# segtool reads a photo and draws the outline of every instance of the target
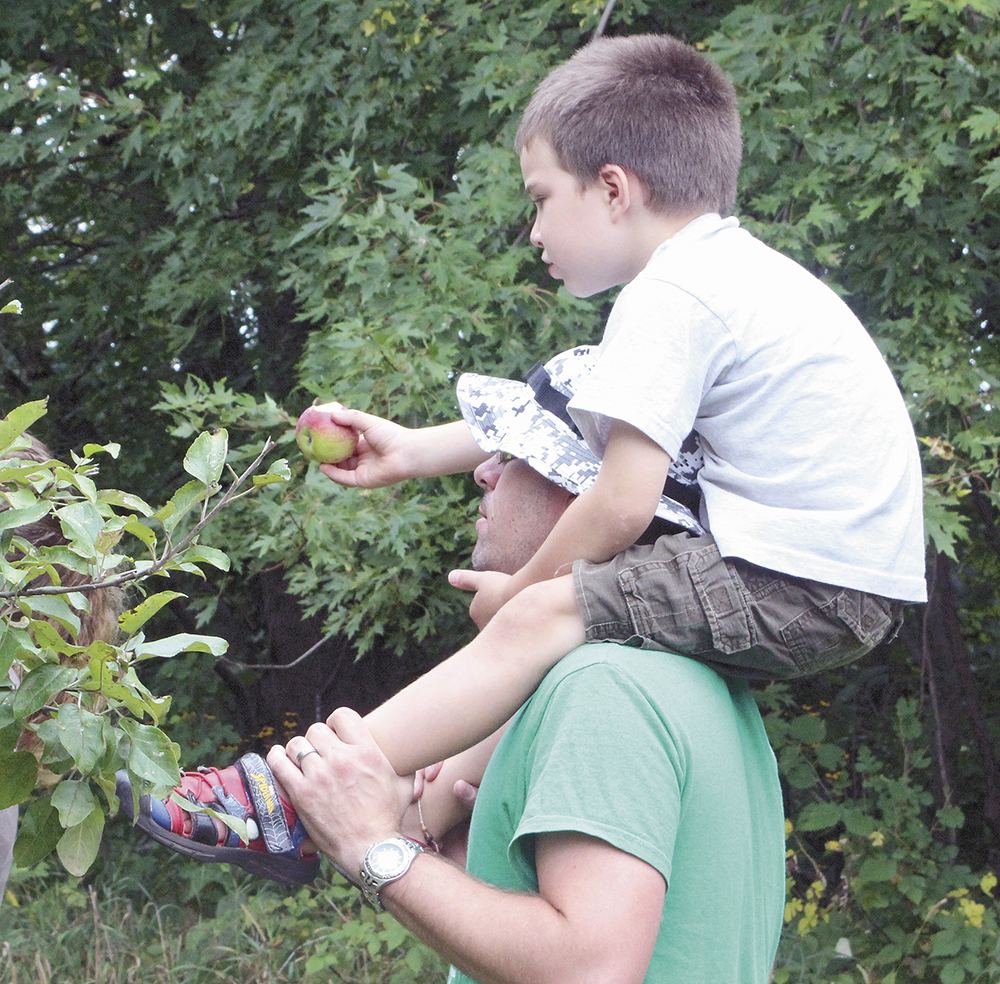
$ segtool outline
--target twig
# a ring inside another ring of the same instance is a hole
[[[219,661],[240,671],[249,670],[285,670],[293,668],[302,662],[327,642],[336,637],[337,632],[329,634],[311,646],[297,658],[288,663],[250,664],[222,657]]]
[[[104,580],[77,585],[70,588],[59,585],[54,585],[10,591],[0,591],[0,598],[6,598],[61,594],[113,587],[147,578],[160,572],[179,554],[188,548],[219,511],[233,501],[253,491],[252,488],[239,493],[240,487],[257,469],[269,451],[276,447],[275,442],[268,438],[258,456],[243,474],[237,477],[214,507],[206,513],[178,545],[169,548],[163,556],[149,567],[142,570],[134,568]]]
[[[603,12],[599,23],[593,35],[595,38],[602,36],[617,1],[618,0],[608,0]]]

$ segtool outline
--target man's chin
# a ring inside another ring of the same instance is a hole
[[[476,571],[487,571],[514,575],[521,565],[511,562],[517,558],[500,556],[490,548],[489,544],[481,540],[473,548],[471,559],[471,568]]]
[[[473,549],[471,557],[471,566],[473,570],[480,571],[489,570],[490,568],[484,565],[488,560],[487,551],[482,547],[481,542],[477,542]]]

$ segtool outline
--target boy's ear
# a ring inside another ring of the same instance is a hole
[[[612,217],[616,219],[630,210],[636,204],[645,200],[641,183],[635,174],[615,164],[606,164],[601,169],[599,176],[599,181],[607,202],[612,211]]]

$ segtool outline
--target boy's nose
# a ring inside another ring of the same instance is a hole
[[[543,244],[539,232],[539,223],[536,217],[536,219],[532,225],[531,231],[529,237],[531,244],[538,248],[542,248]]]

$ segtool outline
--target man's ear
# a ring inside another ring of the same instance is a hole
[[[607,202],[612,211],[612,219],[616,220],[624,215],[637,204],[641,204],[644,199],[644,190],[641,182],[635,174],[615,164],[605,164],[599,172],[598,181]]]

